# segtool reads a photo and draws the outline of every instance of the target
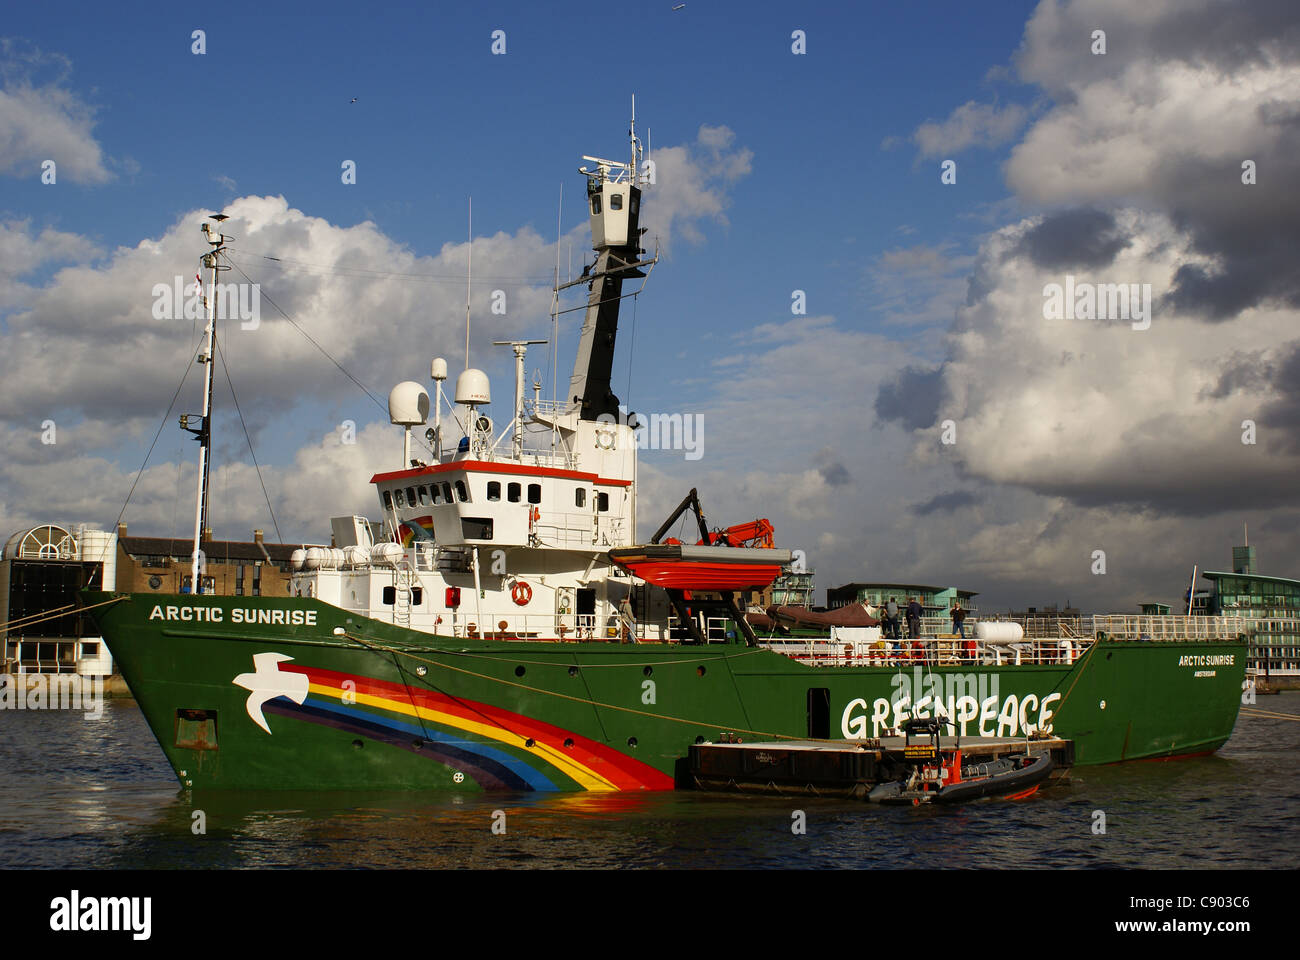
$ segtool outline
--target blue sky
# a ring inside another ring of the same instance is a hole
[[[473,194],[476,234],[515,230],[525,223],[552,237],[559,184],[567,188],[566,227],[582,219],[573,169],[582,152],[621,156],[632,93],[652,146],[689,140],[700,124],[726,124],[755,155],[754,170],[731,198],[728,229],[710,229],[708,257],[682,256],[656,294],[666,315],[686,316],[728,260],[748,269],[725,276],[728,309],[712,315],[710,330],[731,332],[787,306],[793,288],[809,290],[813,310],[871,323],[871,304],[861,298],[860,275],[874,255],[903,241],[899,227],[916,228],[918,237],[964,243],[978,225],[953,216],[1004,196],[996,153],[983,152],[962,165],[957,189],[938,190],[937,160],[917,163],[915,148],[880,149],[885,136],[906,137],[920,120],[943,117],[958,102],[996,90],[982,80],[992,62],[1004,62],[1015,49],[1030,3],[927,5],[921,34],[916,8],[876,3],[857,10],[802,10],[786,4],[693,4],[675,13],[668,2],[644,8],[639,17],[592,16],[588,5],[383,5],[373,13],[351,4],[222,6],[220,19],[171,6],[16,6],[4,31],[71,60],[70,87],[96,109],[95,135],[120,171],[114,182],[43,191],[38,179],[3,183],[4,210],[89,234],[108,247],[158,235],[183,211],[250,193],[284,195],[292,205],[341,225],[372,219],[389,236],[421,253],[465,236],[466,199]],[[342,186],[338,165],[346,158],[358,163],[358,184]],[[807,30],[808,54],[792,56],[790,33]],[[492,30],[506,30],[507,55],[490,55]],[[206,30],[207,54],[191,55],[190,31]],[[1026,99],[1024,90],[1004,83],[1003,97]]]
[[[473,196],[477,297],[506,285],[520,306],[507,321],[476,320],[475,353],[506,399],[508,359],[489,339],[548,335],[546,300],[561,182],[565,241],[583,226],[581,154],[624,158],[631,96],[653,156],[676,157],[683,179],[648,193],[646,223],[665,240],[665,256],[634,311],[624,310],[614,388],[636,408],[705,414],[710,448],[698,465],[659,452],[644,456],[643,524],[697,481],[742,515],[773,514],[780,538],[818,558],[820,587],[855,578],[944,580],[1013,603],[1088,598],[1112,606],[1171,591],[1193,560],[1216,561],[1245,516],[1225,491],[1254,483],[1264,492],[1250,520],[1279,562],[1300,562],[1288,536],[1299,524],[1275,493],[1294,463],[1281,426],[1256,453],[1235,443],[1240,419],[1288,423],[1288,272],[1225,322],[1187,307],[1185,264],[1234,263],[1225,237],[1240,234],[1191,178],[1169,177],[1167,164],[1202,164],[1217,177],[1225,118],[1255,115],[1222,97],[1292,90],[1295,58],[1270,46],[1295,26],[1284,5],[1258,19],[1225,18],[1219,0],[1155,1],[1145,20],[1102,1],[808,5],[687,1],[622,10],[575,4],[227,5],[209,12],[169,5],[22,5],[6,11],[0,120],[0,241],[15,268],[0,274],[0,332],[12,356],[4,428],[23,440],[15,461],[36,467],[0,485],[0,522],[44,522],[50,509],[111,524],[174,386],[191,330],[146,330],[142,283],[192,274],[202,243],[191,213],[242,202],[251,212],[233,254],[252,278],[381,397],[399,379],[425,380],[430,356],[446,355],[458,369],[466,199]],[[292,490],[340,419],[374,424],[380,413],[300,336],[281,330],[274,339],[226,339],[237,387],[289,539],[319,537],[329,515],[367,508],[352,484],[309,510]],[[1173,306],[1169,325],[1144,341],[1081,328],[1042,331],[1041,286],[1092,269],[1100,279],[1151,280]],[[192,445],[166,427],[131,523],[136,531],[168,533],[185,510]],[[221,478],[236,505],[218,517],[218,533],[239,538],[266,513],[245,472]],[[1242,152],[1293,170],[1294,156],[1266,122],[1235,131]],[[1281,211],[1257,232],[1267,250],[1285,250],[1292,208],[1263,180],[1255,209]],[[1088,579],[1086,540],[1108,541],[1129,583]],[[89,173],[63,162],[57,186],[40,183],[40,159],[75,145]],[[29,434],[48,413],[67,428],[57,450],[32,447]],[[1195,372],[1156,398],[1145,384],[1152,364]],[[218,462],[244,458],[243,437],[232,420],[218,428]],[[1240,466],[1219,484],[1190,477],[1207,456]],[[934,443],[940,420],[951,417],[966,437],[950,450]],[[1090,31],[1108,26],[1110,53],[1089,56]],[[34,374],[41,352],[59,352],[62,373]],[[941,160],[957,161],[957,184],[940,183]],[[572,364],[572,336],[559,347],[561,380]],[[791,316],[793,290],[807,292],[807,316]],[[357,162],[357,184],[340,183],[342,161]],[[57,117],[72,118],[68,139],[51,139]],[[334,464],[365,481],[374,464]],[[806,31],[807,54],[791,53],[793,30]],[[491,54],[493,30],[505,30],[506,55]],[[205,30],[206,54],[192,54],[192,30]],[[1148,393],[1144,405],[1124,401],[1126,388]],[[250,201],[281,196],[289,212]],[[575,273],[588,248],[573,244]]]

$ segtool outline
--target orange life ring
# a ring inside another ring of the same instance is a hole
[[[540,518],[540,509],[534,506],[529,509],[530,517],[530,523],[535,524]]]
[[[511,591],[513,601],[518,605],[523,606],[529,603],[532,597],[532,590],[530,585],[521,580],[515,583]]]

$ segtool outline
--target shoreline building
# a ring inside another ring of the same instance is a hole
[[[110,676],[114,671],[111,653],[90,616],[77,610],[84,589],[167,594],[192,592],[192,539],[129,536],[124,523],[113,534],[92,523],[70,524],[47,523],[18,531],[9,538],[0,554],[0,674]],[[262,530],[253,530],[253,541],[221,541],[204,538],[203,593],[216,596],[290,597],[293,553],[306,545],[265,543]]]
[[[202,593],[221,596],[261,596],[286,597],[291,595],[292,553],[303,545],[265,543],[262,529],[254,529],[252,542],[214,540],[209,536],[200,542],[204,556]],[[117,589],[127,592],[192,593],[192,559],[193,543],[192,539],[129,536],[126,523],[118,525]]]
[[[795,606],[812,609],[815,603],[815,571],[811,568],[795,571],[791,561],[782,565],[782,572],[769,586],[760,591],[751,591],[747,599],[749,606],[765,610],[773,606]]]
[[[1250,643],[1248,666],[1264,677],[1287,677],[1300,679],[1300,580],[1257,574],[1255,548],[1245,545],[1232,548],[1233,571],[1202,571],[1201,578],[1210,581],[1210,589],[1196,589],[1192,599],[1193,614],[1245,618]]]
[[[75,675],[101,677],[112,674],[112,659],[92,617],[78,610],[78,592],[87,588],[115,590],[116,537],[92,524],[65,525],[48,523],[18,531],[6,541],[0,560],[0,674]]]
[[[923,617],[947,618],[953,603],[957,600],[966,612],[968,620],[974,620],[978,611],[973,599],[979,593],[952,587],[913,584],[867,583],[852,582],[837,588],[827,588],[827,608],[832,609],[863,602],[878,606],[883,604],[893,597],[901,609],[905,609],[910,598],[917,597],[924,610]]]

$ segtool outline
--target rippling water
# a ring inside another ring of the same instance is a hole
[[[1022,802],[987,801],[947,808],[881,808],[858,802],[693,793],[466,795],[428,796],[390,793],[186,795],[178,791],[167,764],[133,701],[110,701],[97,721],[72,711],[0,712],[0,856],[8,867],[78,868],[307,867],[595,867],[983,867],[1290,868],[1300,849],[1300,721],[1241,716],[1230,742],[1212,758],[1076,769],[1069,781]],[[1260,698],[1259,709],[1300,715],[1300,691]],[[207,819],[206,835],[192,833],[192,815],[201,808]],[[490,832],[496,810],[505,811],[505,835]],[[806,834],[791,831],[796,809],[806,814]],[[1092,833],[1098,809],[1106,816],[1106,835]]]

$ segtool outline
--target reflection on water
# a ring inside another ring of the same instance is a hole
[[[855,867],[1286,867],[1300,851],[1300,722],[1242,717],[1231,741],[1213,757],[1161,763],[1139,763],[1075,770],[1068,781],[1022,802],[979,802],[952,808],[883,808],[850,801],[683,792],[535,794],[293,793],[182,794],[134,703],[113,701],[96,721],[71,711],[0,712],[0,855],[7,866],[119,868],[286,867],[374,868]],[[1300,715],[1300,692],[1270,698],[1269,710]],[[806,814],[806,834],[791,832],[796,809]],[[1097,810],[1105,814],[1106,834],[1093,833]],[[505,833],[492,833],[497,810],[504,814]],[[206,834],[192,832],[198,810],[206,821]]]

